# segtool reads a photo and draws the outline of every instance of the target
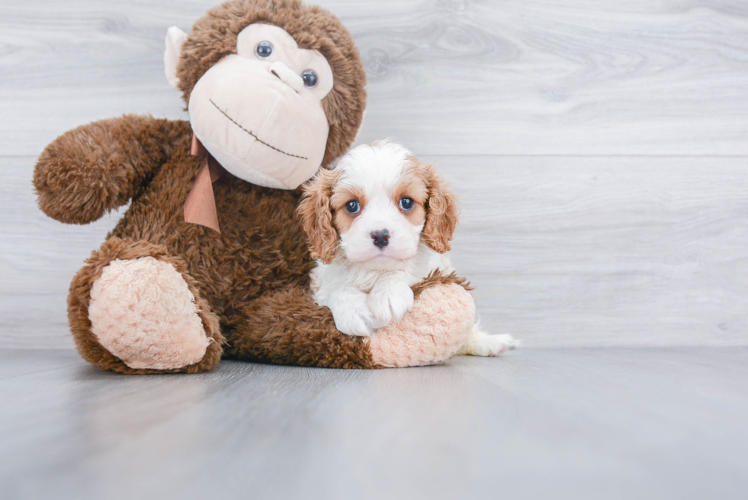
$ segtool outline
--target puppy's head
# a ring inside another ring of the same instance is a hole
[[[455,197],[431,166],[420,163],[408,150],[392,142],[383,141],[357,147],[344,156],[334,170],[322,170],[305,188],[305,194],[299,208],[311,245],[312,256],[326,263],[331,262],[341,250],[349,261],[374,269],[391,269],[414,257],[421,241],[441,254],[451,249],[449,243],[457,224],[458,214]]]

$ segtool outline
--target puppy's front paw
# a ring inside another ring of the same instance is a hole
[[[380,321],[383,326],[400,320],[406,313],[412,309],[414,300],[414,295],[412,289],[404,283],[398,282],[390,283],[385,286],[375,286],[369,294],[367,302],[368,307],[376,319]]]
[[[336,327],[339,331],[348,335],[357,336],[370,336],[374,331],[375,320],[371,312],[367,309],[363,310],[352,310],[336,317],[335,318]]]
[[[341,332],[349,335],[358,336],[370,336],[378,326],[376,320],[369,309],[366,302],[366,294],[360,292],[346,294],[345,300],[331,308],[336,327]]]

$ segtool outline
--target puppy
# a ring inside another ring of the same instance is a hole
[[[344,156],[333,170],[322,170],[304,189],[304,195],[299,208],[317,265],[311,275],[315,303],[331,308],[337,329],[349,335],[369,336],[377,329],[400,320],[413,306],[414,296],[411,286],[421,281],[438,268],[444,275],[454,271],[446,252],[450,250],[450,241],[458,221],[458,211],[455,197],[431,166],[420,163],[406,148],[387,140],[357,147]],[[518,344],[510,335],[487,335],[476,323],[460,353],[492,357]]]

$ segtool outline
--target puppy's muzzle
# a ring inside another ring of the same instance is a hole
[[[388,245],[390,236],[389,232],[386,228],[382,230],[374,231],[370,233],[374,245],[380,249],[382,249]]]

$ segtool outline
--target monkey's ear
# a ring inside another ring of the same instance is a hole
[[[165,70],[167,79],[173,88],[178,89],[179,80],[177,76],[177,67],[182,47],[187,37],[186,33],[176,26],[173,26],[168,29],[166,37],[166,49],[164,54]]]

